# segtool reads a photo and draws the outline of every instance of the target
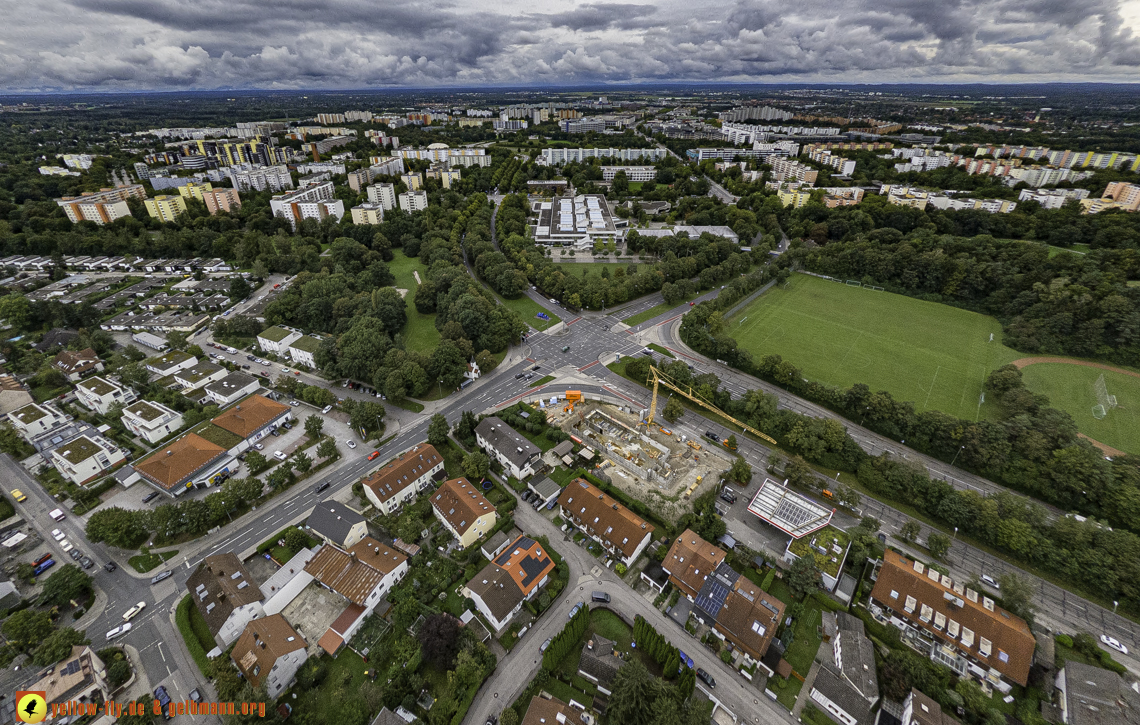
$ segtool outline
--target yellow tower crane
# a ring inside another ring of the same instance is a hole
[[[700,406],[730,421],[750,433],[774,445],[778,445],[774,439],[753,427],[734,418],[707,401],[693,390],[692,386],[681,386],[671,380],[652,364],[649,369],[651,379],[653,384],[651,405],[646,423],[652,425],[656,412],[658,391],[658,384],[664,385],[679,394]]]

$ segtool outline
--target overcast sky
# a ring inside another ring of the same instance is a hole
[[[254,88],[353,88],[444,85],[559,84],[654,81],[865,82],[1136,81],[1140,74],[1140,0],[743,0],[739,2],[685,0],[579,3],[568,0],[439,0],[435,2],[392,0],[16,0],[7,3],[0,31],[0,88],[8,91]]]

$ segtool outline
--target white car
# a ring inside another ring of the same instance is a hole
[[[128,622],[112,629],[106,633],[106,639],[111,640],[125,634],[131,630],[132,625]]]
[[[287,457],[283,452],[279,451],[273,452],[273,456],[279,460],[284,461]]]
[[[254,446],[257,450],[262,450],[264,449],[264,445],[260,443],[255,443]]]
[[[322,414],[326,414],[330,412],[334,406],[330,405],[326,405],[322,410]]]
[[[129,621],[140,613],[146,606],[146,602],[141,601],[128,610],[123,616],[123,621]]]
[[[268,366],[270,365],[269,361],[262,359],[258,359],[257,361],[260,365],[264,366]]]
[[[71,551],[74,547],[67,539],[63,539],[60,543],[62,550],[66,553]]]
[[[285,367],[280,367],[280,371],[283,372],[289,372],[289,368]]]
[[[350,439],[346,441],[346,445],[351,449],[355,449],[357,447],[356,442]]]
[[[52,537],[57,541],[61,541],[65,538],[65,534],[63,534],[60,529],[55,529],[51,531]]]
[[[1115,638],[1107,635],[1102,634],[1100,637],[1102,643],[1118,651],[1123,654],[1128,654],[1128,648]]]

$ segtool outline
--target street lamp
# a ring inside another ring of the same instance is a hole
[[[957,457],[965,447],[963,444],[956,453],[952,460],[951,465],[953,467]]]
[[[442,379],[439,379],[439,383],[440,397],[442,397]]]
[[[227,505],[225,501],[221,501],[222,505],[226,506],[227,514],[228,517],[231,524],[232,524],[232,517],[230,514],[230,510]]]
[[[1118,603],[1117,599],[1116,601],[1115,599],[1113,603],[1114,604],[1114,608],[1113,613],[1116,614]]]

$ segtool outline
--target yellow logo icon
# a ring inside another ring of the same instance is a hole
[[[47,713],[47,706],[44,691],[17,691],[16,696],[17,703],[16,712],[17,718],[20,722],[34,724],[40,723],[44,720]]]

